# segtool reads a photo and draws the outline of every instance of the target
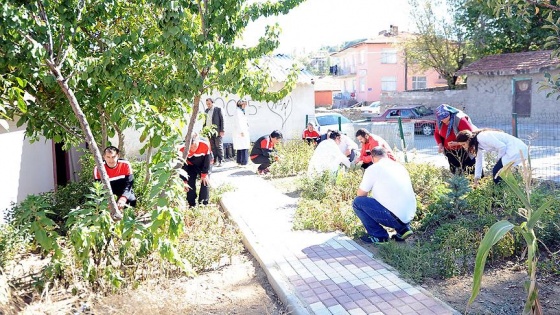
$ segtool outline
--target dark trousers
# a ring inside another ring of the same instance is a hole
[[[450,167],[450,171],[454,174],[463,174],[461,173],[469,174],[474,174],[474,167],[476,160],[470,157],[465,149],[461,148],[460,149],[452,150],[445,149],[444,152],[447,159]]]
[[[187,168],[188,179],[187,182],[189,189],[187,193],[187,201],[190,207],[194,207],[196,204],[197,195],[196,190],[196,181],[199,176],[201,172],[199,168],[195,166],[189,165]],[[208,204],[209,198],[209,187],[201,184],[198,196],[198,203],[204,205]]]
[[[247,165],[248,163],[249,154],[248,153],[248,149],[245,149],[241,150],[236,150],[236,157],[237,163],[243,165]]]
[[[269,157],[266,157],[262,155],[257,155],[257,156],[251,159],[254,164],[259,164],[258,170],[262,170],[261,171],[269,167],[271,164],[272,163]]]
[[[501,177],[497,176],[496,176],[500,169],[504,168],[503,167],[502,159],[500,158],[497,162],[493,168],[493,180],[495,184],[497,184],[502,180]]]
[[[224,157],[224,153],[222,137],[220,136],[213,136],[209,138],[210,145],[214,156],[215,162],[222,162]]]

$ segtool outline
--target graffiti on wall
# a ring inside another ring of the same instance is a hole
[[[291,96],[288,96],[276,102],[267,102],[266,105],[269,110],[280,118],[282,122],[282,127],[283,127],[292,113],[293,109],[293,100]],[[237,105],[236,105],[238,100],[234,99],[225,100],[220,97],[214,98],[214,106],[221,108],[229,118],[234,116]],[[257,115],[258,111],[261,106],[259,102],[251,100],[247,100],[247,105],[245,110],[246,115]],[[206,109],[205,100],[201,100],[200,107],[202,109]]]

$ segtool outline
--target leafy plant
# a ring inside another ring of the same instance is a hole
[[[274,177],[281,177],[294,176],[306,172],[308,167],[308,162],[313,154],[314,146],[308,145],[305,141],[297,140],[283,141],[279,144],[277,150],[280,157],[280,161],[272,164],[270,168],[271,174]]]
[[[483,239],[478,249],[474,271],[472,292],[467,307],[474,301],[480,290],[482,276],[487,257],[492,247],[513,229],[522,235],[527,245],[527,258],[526,262],[529,279],[525,284],[525,288],[527,292],[527,299],[524,307],[523,314],[542,314],[542,310],[538,298],[538,291],[536,274],[538,257],[538,240],[535,234],[535,228],[544,213],[551,205],[553,201],[552,199],[542,204],[539,208],[535,209],[531,200],[532,185],[530,164],[524,160],[522,171],[522,182],[518,181],[512,173],[513,163],[507,165],[498,173],[507,185],[515,194],[519,200],[523,203],[523,207],[519,209],[519,215],[526,219],[521,224],[515,225],[506,220],[500,221],[491,226],[489,230]]]
[[[48,217],[54,214],[51,207],[52,203],[52,195],[49,193],[38,195],[30,195],[18,205],[12,209],[10,214],[14,228],[24,235],[30,235],[34,244],[39,246],[45,255],[51,253],[56,257],[61,255],[61,249],[58,243],[59,235],[56,231],[58,227],[54,221]]]

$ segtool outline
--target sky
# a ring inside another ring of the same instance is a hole
[[[292,10],[286,15],[275,18],[262,19],[248,25],[242,41],[250,45],[254,45],[259,37],[264,34],[264,27],[277,21],[282,29],[280,37],[280,47],[275,51],[279,53],[291,53],[295,51],[313,51],[325,45],[338,45],[350,40],[375,37],[381,30],[388,30],[390,25],[397,25],[400,31],[407,31],[411,29],[409,19],[408,0],[307,0]]]

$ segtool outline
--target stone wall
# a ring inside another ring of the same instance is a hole
[[[463,110],[467,113],[476,121],[485,121],[492,122],[497,121],[504,122],[511,121],[513,106],[513,79],[532,79],[531,117],[522,119],[527,122],[536,123],[546,123],[557,122],[560,115],[560,101],[556,100],[557,95],[546,97],[550,90],[538,91],[544,80],[544,73],[519,75],[497,76],[470,75],[468,79],[468,88],[464,90],[424,91],[391,92],[383,93],[381,98],[382,110],[388,107],[404,105],[421,104],[433,108],[443,103],[448,104]],[[551,74],[558,74],[560,69]]]

